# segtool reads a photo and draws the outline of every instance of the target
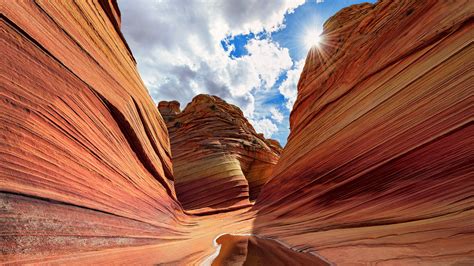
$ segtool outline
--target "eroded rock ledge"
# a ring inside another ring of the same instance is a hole
[[[179,103],[175,101],[159,103],[158,107],[168,126],[170,136],[175,180],[175,185],[178,198],[185,209],[192,209],[208,207],[213,208],[232,208],[249,204],[249,198],[252,202],[259,193],[262,186],[269,178],[281,152],[281,147],[277,141],[264,138],[262,134],[257,134],[238,107],[227,103],[216,96],[197,95],[181,113]]]

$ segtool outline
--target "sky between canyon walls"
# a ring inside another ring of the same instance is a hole
[[[309,48],[316,43],[324,22],[339,10],[347,6],[366,1],[354,0],[278,0],[274,1],[260,0],[119,0],[119,5],[122,15],[122,31],[137,61],[139,71],[151,96],[156,103],[163,100],[177,100],[182,104],[182,108],[196,95],[202,93],[216,95],[231,103],[240,107],[257,131],[269,138],[276,139],[285,146],[289,130],[289,116],[297,94],[296,86]]]

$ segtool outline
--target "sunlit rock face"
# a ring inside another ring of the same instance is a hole
[[[256,203],[258,213],[254,233],[270,235],[305,250],[316,250],[335,264],[356,263],[365,264],[374,263],[403,265],[418,263],[427,264],[474,263],[474,236],[472,232],[474,217],[473,148],[472,103],[473,19],[474,5],[472,1],[387,1],[370,4],[362,4],[343,9],[325,23],[324,42],[309,52],[298,86],[298,97],[291,115],[291,134],[271,179],[264,187]]]
[[[257,134],[238,107],[227,103],[216,96],[198,95],[180,112],[178,102],[160,102],[158,108],[167,122],[171,143],[176,191],[179,199],[185,209],[209,208],[218,209],[247,205],[256,198],[262,186],[269,178],[281,152],[281,148],[277,141],[265,139],[262,134]]]
[[[2,1],[1,8],[2,15],[0,41],[1,58],[0,101],[0,261],[25,262],[45,257],[103,248],[158,243],[164,239],[177,236],[180,230],[182,210],[174,191],[169,141],[165,124],[148,94],[136,70],[135,62],[120,32],[120,15],[114,1]]]

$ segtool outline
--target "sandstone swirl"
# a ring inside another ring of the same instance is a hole
[[[160,102],[158,107],[168,126],[170,136],[176,191],[178,198],[185,209],[210,208],[214,209],[231,208],[250,204],[249,199],[254,200],[271,174],[274,166],[277,163],[281,149],[277,141],[265,139],[262,134],[257,134],[238,107],[227,103],[216,96],[197,95],[181,113],[178,101]]]
[[[445,265],[456,262],[470,264],[474,263],[474,217],[473,144],[474,138],[472,98],[473,94],[473,23],[474,5],[472,1],[403,1],[399,0],[356,5],[342,10],[325,23],[323,44],[309,52],[298,86],[298,97],[291,115],[291,134],[271,180],[264,186],[256,204],[259,214],[254,224],[256,233],[277,237],[302,250],[316,250],[331,261],[340,264],[350,263],[369,264],[381,263],[403,265],[416,263]]]
[[[134,60],[120,32],[120,16],[115,2],[103,1],[1,1],[0,70],[0,244],[1,248],[0,261],[17,262],[101,248],[158,243],[170,238],[180,238],[183,213],[174,191],[169,142],[166,127],[137,73]]]

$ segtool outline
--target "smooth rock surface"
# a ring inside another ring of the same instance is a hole
[[[180,113],[178,101],[160,102],[158,107],[168,126],[170,137],[177,196],[185,209],[209,208],[214,209],[222,209],[233,208],[250,204],[249,200],[255,200],[262,186],[269,178],[281,152],[281,148],[277,141],[265,139],[262,134],[257,134],[238,107],[227,103],[216,96],[198,95]]]
[[[315,254],[297,252],[286,246],[272,239],[265,239],[250,235],[238,235],[226,234],[216,238],[217,252],[209,259],[212,259],[211,266],[230,265],[242,265],[246,266],[259,265],[303,265],[326,266],[331,264],[322,259]]]
[[[330,261],[339,265],[352,264],[366,265],[370,264],[405,265],[409,264],[446,265],[455,263],[466,265],[474,263],[474,175],[474,138],[472,98],[473,92],[473,23],[474,5],[473,1],[392,1],[386,0],[371,4],[360,4],[343,9],[325,23],[324,42],[310,51],[298,85],[298,97],[291,115],[291,134],[271,179],[264,187],[255,205],[259,211],[254,226],[254,233],[275,237],[303,250],[315,250]]]
[[[175,195],[168,136],[165,124],[148,94],[136,70],[136,64],[119,30],[120,22],[119,13],[115,1],[1,1],[0,72],[0,261],[13,261],[106,248],[158,243],[181,237],[185,227],[184,215]]]

